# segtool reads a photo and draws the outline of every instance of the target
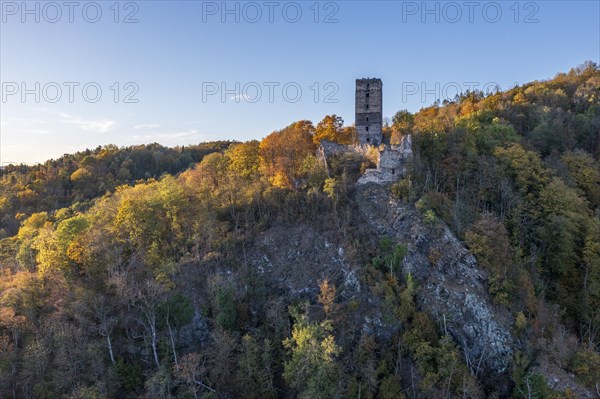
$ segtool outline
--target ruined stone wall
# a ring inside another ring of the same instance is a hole
[[[412,168],[413,162],[412,144],[411,135],[403,137],[401,144],[396,146],[390,146],[384,145],[379,148],[379,157],[376,169],[367,169],[356,184],[363,184],[371,182],[381,184],[392,182],[397,180],[407,175]]]
[[[329,159],[335,156],[351,151],[353,151],[352,146],[345,145],[331,142],[326,140],[322,140],[317,150],[317,154],[316,155],[318,160],[325,165],[329,172]]]
[[[404,174],[402,169],[404,169],[402,163],[402,155],[403,155],[400,151],[389,149],[385,149],[380,152],[378,168],[382,175],[386,175],[386,179],[392,179],[398,175]]]
[[[372,147],[373,146],[367,145],[363,145],[359,144],[349,145],[340,144],[332,142],[325,140],[321,140],[320,144],[317,150],[317,158],[326,163],[328,158],[346,153],[351,152],[359,154],[366,156]]]

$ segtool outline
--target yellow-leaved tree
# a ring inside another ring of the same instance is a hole
[[[334,114],[325,116],[317,125],[313,139],[316,145],[323,140],[325,140],[341,144],[352,144],[356,142],[354,129],[350,128],[344,128],[343,125],[344,122],[342,118]]]
[[[259,147],[260,159],[260,170],[267,178],[272,185],[279,187],[293,187],[294,180],[302,173],[302,168],[303,162],[306,157],[315,153],[316,147],[313,142],[313,137],[311,133],[311,124],[306,121],[301,121],[292,124],[282,130],[274,132],[269,135],[262,140]]]

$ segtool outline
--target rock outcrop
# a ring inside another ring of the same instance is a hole
[[[476,260],[463,245],[441,221],[433,225],[425,222],[419,212],[411,206],[391,197],[387,188],[381,185],[370,184],[357,187],[357,200],[361,216],[367,224],[371,226],[376,234],[390,237],[407,245],[407,253],[403,262],[403,273],[411,273],[420,285],[417,296],[418,304],[436,319],[441,327],[447,331],[462,349],[468,365],[474,370],[497,375],[506,372],[512,359],[511,318],[505,309],[493,305],[486,289],[486,273],[478,268]]]

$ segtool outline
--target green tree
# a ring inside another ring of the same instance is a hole
[[[590,154],[584,151],[566,152],[561,158],[562,162],[567,166],[570,177],[574,180],[575,184],[582,190],[592,209],[600,207],[600,164]]]
[[[414,126],[414,115],[406,110],[401,110],[394,115],[392,119],[392,125],[391,144],[400,144],[403,137],[413,132]]]
[[[272,344],[267,338],[261,343],[253,336],[246,334],[242,338],[238,360],[238,367],[236,380],[238,385],[238,389],[242,389],[244,397],[251,399],[256,398],[256,399],[263,398],[267,399],[277,397],[274,385],[273,374],[273,361]]]
[[[219,289],[217,296],[217,313],[215,321],[222,328],[229,331],[233,331],[236,327],[237,315],[234,299],[233,289],[229,287]]]
[[[335,358],[340,352],[332,333],[333,329],[330,321],[326,321],[316,324],[309,321],[307,316],[304,312],[292,309],[292,315],[295,321],[291,337],[284,341],[284,345],[290,352],[290,358],[285,362],[283,375],[290,387],[297,391],[299,398],[331,398],[335,394],[338,375],[338,369]]]
[[[582,320],[581,335],[591,345],[598,340],[600,333],[600,217],[597,216],[590,220],[590,223],[584,244],[583,257],[584,264],[583,277],[582,302]]]
[[[163,327],[166,325],[169,335],[169,339],[173,355],[174,363],[178,366],[178,359],[176,347],[174,330],[176,331],[185,325],[191,322],[194,314],[194,310],[190,299],[181,294],[176,294],[158,305],[157,311],[158,313],[158,323],[159,327]]]
[[[495,302],[509,305],[511,300],[515,298],[516,280],[518,273],[510,245],[508,234],[503,224],[491,214],[486,214],[478,222],[473,225],[472,229],[465,234],[466,242],[470,250],[476,257],[480,266],[487,270],[489,274],[488,289]]]

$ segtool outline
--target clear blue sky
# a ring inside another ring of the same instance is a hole
[[[258,139],[296,120],[309,119],[316,123],[326,114],[340,114],[348,125],[354,122],[354,81],[361,77],[380,77],[384,84],[384,115],[390,117],[401,108],[415,111],[446,95],[452,97],[458,89],[496,83],[503,89],[533,80],[547,79],[589,60],[600,62],[600,9],[598,1],[532,1],[465,2],[355,1],[321,2],[227,2],[225,11],[224,2],[180,1],[154,1],[120,2],[116,8],[113,1],[79,2],[71,9],[58,1],[59,8],[34,1],[27,2],[28,14],[20,2],[0,1],[0,76],[3,97],[0,102],[1,162],[39,162],[71,152],[106,144],[128,145],[155,142],[170,146],[222,139]],[[125,96],[139,89],[132,97],[138,103],[125,103]],[[103,92],[94,104],[96,86]],[[68,82],[72,82],[73,97],[70,103]],[[303,95],[294,103],[298,86]],[[91,81],[85,98],[82,87]],[[221,96],[221,85],[225,84],[228,92]],[[34,92],[21,97],[24,88]],[[139,22],[122,23],[128,17]],[[263,94],[257,99],[257,85]],[[57,101],[57,85],[62,95]],[[119,88],[118,102],[113,97]]]

